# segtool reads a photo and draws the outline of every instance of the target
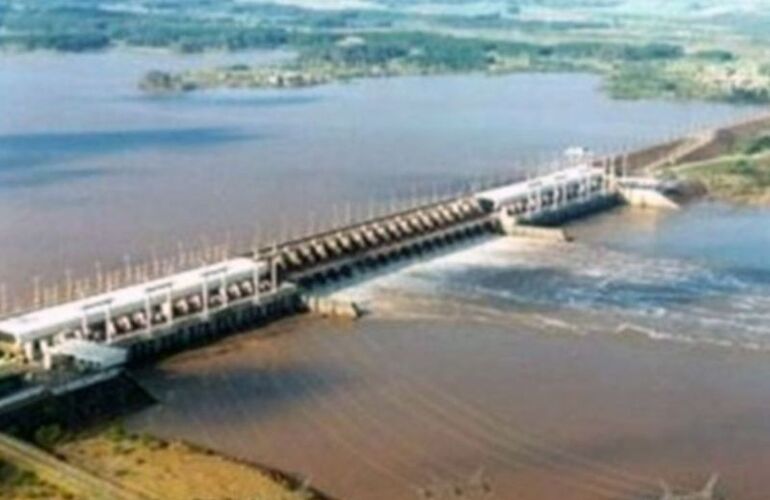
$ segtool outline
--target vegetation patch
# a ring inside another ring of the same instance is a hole
[[[78,497],[49,483],[41,479],[33,472],[25,469],[21,469],[7,462],[0,460],[0,499],[7,500],[45,499],[56,500],[73,500]]]
[[[634,45],[609,42],[568,42],[552,44],[537,44],[522,42],[494,41],[478,38],[464,38],[425,32],[369,32],[352,35],[339,35],[302,40],[296,47],[299,56],[291,62],[269,67],[240,65],[170,73],[158,70],[148,72],[140,82],[140,88],[150,92],[181,92],[216,87],[299,87],[319,85],[335,81],[392,76],[480,72],[496,74],[530,71],[581,71],[610,72],[614,66],[630,62],[675,60],[683,57],[683,49],[676,45],[656,43]]]
[[[71,436],[56,447],[56,453],[71,463],[123,485],[127,489],[150,497],[165,498],[268,498],[278,500],[301,500],[324,499],[322,495],[302,482],[270,470],[227,458],[209,450],[178,441],[168,441],[143,433],[128,432],[121,423],[113,423],[100,429],[94,429],[76,436]]]
[[[244,2],[236,0],[147,0],[137,3],[108,0],[97,2],[54,0],[43,2],[7,0],[0,8],[0,49],[81,52],[128,46],[162,48],[180,52],[237,51],[252,49],[288,49],[299,55],[295,61],[271,67],[204,68],[178,73],[159,68],[141,79],[141,88],[151,92],[181,92],[216,87],[299,87],[357,78],[475,72],[498,74],[529,71],[588,71],[606,76],[608,91],[617,98],[705,99],[746,103],[770,103],[770,60],[763,48],[770,39],[766,27],[770,17],[761,4],[731,14],[713,15],[721,5],[712,0],[651,8],[641,1],[625,0],[586,2],[582,0],[487,2],[473,0],[429,1],[369,0],[354,8],[330,9],[320,0],[313,9],[275,2]]]
[[[765,133],[739,140],[728,155],[705,161],[672,167],[667,174],[684,178],[702,184],[713,198],[735,203],[757,205],[770,205],[770,137]]]
[[[770,132],[765,132],[760,135],[748,139],[740,142],[737,148],[739,152],[745,155],[758,155],[770,151]]]

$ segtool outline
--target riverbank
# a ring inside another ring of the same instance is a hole
[[[19,0],[13,0],[0,18],[0,50],[53,50],[64,53],[101,51],[121,47],[161,48],[184,54],[209,51],[288,50],[298,52],[297,62],[262,71],[248,64],[231,67],[208,68],[182,73],[167,67],[148,74],[141,85],[149,91],[167,92],[219,87],[278,88],[312,86],[354,78],[482,72],[497,74],[545,71],[578,71],[602,74],[611,96],[635,99],[645,98],[702,99],[734,102],[768,102],[770,98],[770,61],[763,51],[765,32],[757,29],[768,15],[760,6],[748,6],[731,16],[720,15],[714,7],[702,2],[672,14],[669,10],[646,6],[569,1],[560,3],[559,8],[532,3],[489,2],[478,14],[479,1],[456,0],[452,9],[438,2],[426,9],[406,3],[377,0],[330,6],[327,1],[296,4],[225,2],[174,9],[162,4],[149,9],[85,5],[73,10],[65,1],[55,0],[34,8]]]
[[[146,434],[134,434],[127,432],[119,423],[99,430],[92,430],[55,446],[55,453],[70,463],[104,477],[109,478],[117,484],[142,493],[146,498],[180,499],[200,498],[213,499],[248,498],[284,500],[320,500],[324,497],[301,483],[275,471],[231,459],[213,451],[193,446],[181,441],[169,441],[158,439]]]
[[[690,164],[686,164],[670,169],[677,177],[698,183],[704,187],[709,197],[715,200],[741,205],[770,207],[770,155],[739,155],[720,157],[713,160]]]
[[[523,73],[571,72],[598,74],[604,79],[603,87],[612,98],[627,100],[654,99],[689,100],[758,104],[770,102],[770,76],[759,70],[760,62],[748,60],[739,62],[704,60],[697,54],[687,53],[677,45],[655,44],[632,46],[569,43],[551,44],[525,44],[479,39],[453,39],[444,35],[406,33],[363,33],[337,39],[320,47],[300,49],[296,60],[273,66],[241,64],[194,69],[174,72],[160,69],[147,72],[137,84],[146,93],[177,93],[222,88],[252,89],[313,87],[339,82],[370,78],[478,73],[495,76]]]
[[[68,393],[44,399],[20,409],[4,411],[0,419],[0,428],[10,436],[0,435],[0,498],[18,499],[37,498],[72,499],[90,498],[131,499],[136,498],[182,500],[193,498],[223,499],[234,498],[265,498],[283,500],[319,500],[327,498],[299,479],[262,465],[232,459],[208,449],[191,445],[179,440],[160,440],[146,433],[139,434],[126,432],[119,422],[130,415],[156,403],[129,375],[122,376]]]
[[[716,130],[700,143],[695,139],[695,148],[687,151],[680,158],[673,158],[658,171],[661,175],[684,180],[702,185],[710,197],[717,200],[741,205],[762,206],[770,206],[770,118],[764,117],[731,127]]]
[[[47,443],[52,460],[63,460],[68,468],[74,467],[105,481],[127,498],[182,500],[193,498],[219,499],[244,498],[279,500],[320,500],[326,498],[309,486],[276,471],[231,459],[214,452],[179,441],[170,442],[149,436],[128,433],[118,423],[110,426],[60,438],[55,442]],[[30,468],[5,459],[0,462],[0,500],[27,500],[33,498],[43,498],[53,500],[86,500],[92,492],[80,490],[78,481],[58,483],[56,479],[45,478]]]

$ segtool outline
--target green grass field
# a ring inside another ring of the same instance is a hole
[[[712,0],[478,0],[283,0],[275,2],[224,0],[146,0],[134,6],[121,1],[50,0],[44,3],[9,0],[0,6],[0,48],[7,50],[50,50],[80,52],[128,46],[162,48],[183,52],[287,48],[298,54],[297,60],[263,74],[264,69],[242,68],[237,74],[226,68],[207,68],[162,78],[163,68],[143,85],[149,90],[193,90],[217,85],[251,87],[286,86],[288,76],[292,85],[320,84],[348,78],[468,72],[506,73],[528,71],[587,71],[605,75],[607,91],[616,98],[646,98],[699,99],[760,103],[770,102],[770,57],[764,49],[770,41],[770,0],[749,0],[736,7]]]

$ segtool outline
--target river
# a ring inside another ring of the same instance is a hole
[[[763,499],[767,490],[770,381],[770,266],[766,257],[770,235],[769,212],[700,202],[676,213],[623,209],[569,226],[577,241],[569,245],[494,238],[340,292],[364,303],[371,314],[356,324],[298,318],[177,357],[137,375],[162,403],[127,420],[133,428],[186,439],[247,460],[268,464],[308,477],[312,483],[338,497],[372,499],[415,498],[451,488],[492,489],[497,498],[645,498],[658,492],[658,478],[695,489],[716,471],[733,497]],[[135,258],[227,237],[240,246],[318,227],[349,209],[356,216],[512,172],[535,171],[571,144],[606,151],[649,144],[691,129],[736,118],[754,110],[714,104],[608,100],[595,76],[558,74],[491,77],[477,75],[373,80],[292,91],[221,91],[166,97],[142,96],[135,83],[146,69],[286,58],[285,54],[171,56],[158,53],[112,52],[79,56],[3,55],[0,65],[0,281],[21,287],[36,275],[61,276],[65,268],[88,271],[96,260],[117,265],[127,253]]]

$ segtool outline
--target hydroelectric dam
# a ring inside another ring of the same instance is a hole
[[[627,177],[628,156],[597,159],[585,157],[560,171],[430,203],[331,230],[229,256],[216,263],[113,289],[108,285],[94,295],[13,314],[0,319],[0,348],[23,366],[31,367],[38,373],[55,373],[46,384],[19,383],[18,389],[0,395],[0,413],[48,396],[70,392],[118,376],[126,365],[153,359],[160,355],[208,342],[227,334],[250,329],[291,314],[310,310],[326,315],[357,317],[361,312],[355,304],[338,304],[319,293],[329,284],[341,286],[353,277],[359,278],[395,262],[426,258],[440,248],[449,251],[453,245],[492,234],[563,239],[564,235],[558,224],[626,202],[665,206],[672,187],[661,181]]]

